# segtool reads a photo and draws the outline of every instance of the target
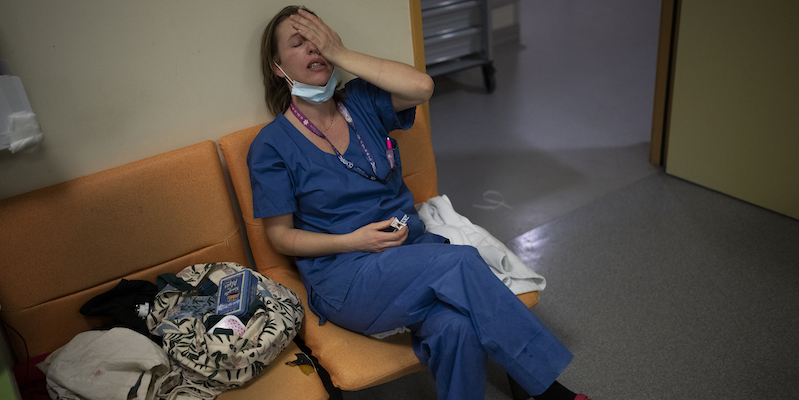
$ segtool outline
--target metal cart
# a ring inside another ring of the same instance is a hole
[[[421,0],[421,4],[427,74],[436,76],[472,67],[481,66],[485,85],[489,93],[494,91],[496,85],[492,54],[490,12],[487,0]]]

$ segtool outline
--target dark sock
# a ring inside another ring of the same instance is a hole
[[[559,383],[560,382],[555,381],[545,392],[539,395],[532,397],[536,400],[574,400],[577,394],[569,390]]]

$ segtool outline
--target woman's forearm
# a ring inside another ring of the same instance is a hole
[[[325,256],[335,254],[346,253],[356,250],[348,243],[346,235],[328,234],[312,232],[294,228],[279,236],[280,245],[276,246],[277,250],[284,254],[292,256],[311,257]]]
[[[432,78],[428,75],[419,71],[411,66],[400,62],[379,58],[349,50],[345,50],[334,60],[334,64],[392,94],[395,110],[400,111],[426,102],[433,95],[434,85]]]
[[[312,232],[294,228],[292,214],[264,218],[264,226],[271,243],[276,250],[282,254],[292,256],[313,257],[350,252],[353,251],[346,237],[342,235],[327,234]]]
[[[295,228],[293,224],[293,214],[287,214],[273,217],[264,218],[264,227],[272,245],[279,253],[291,256],[315,257],[359,251],[368,252],[381,252],[388,248],[401,245],[406,239],[408,235],[408,230],[405,226],[395,232],[386,232],[385,230],[390,227],[391,220],[376,222],[367,225],[347,234],[331,234],[312,232]]]

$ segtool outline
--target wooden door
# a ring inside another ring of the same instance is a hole
[[[795,218],[799,218],[799,80],[799,2],[792,0],[776,0],[761,2],[738,0],[678,0],[675,9],[674,41],[666,42],[671,45],[671,61],[660,59],[658,76],[667,71],[665,82],[659,81],[660,88],[655,103],[661,102],[662,125],[658,125],[656,107],[653,128],[653,164],[662,153],[667,173]],[[662,142],[658,141],[657,132],[662,132]],[[661,142],[664,146],[662,152],[656,149]]]

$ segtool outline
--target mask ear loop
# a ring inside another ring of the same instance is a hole
[[[294,87],[294,83],[293,79],[291,79],[285,71],[279,66],[277,62],[273,61],[274,65],[284,74],[284,78],[289,84],[292,88]]]

